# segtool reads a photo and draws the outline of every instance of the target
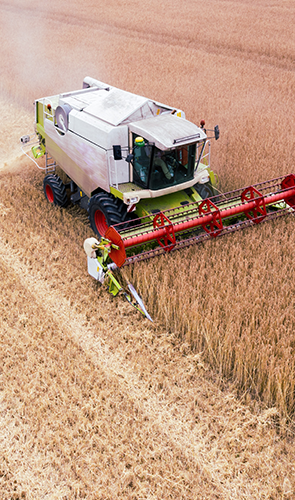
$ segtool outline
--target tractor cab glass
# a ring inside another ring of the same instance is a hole
[[[134,136],[133,139],[133,179],[135,183],[147,189],[148,185],[152,153],[152,146],[145,142],[142,137]]]
[[[193,179],[194,175],[196,155],[196,144],[181,146],[169,150],[163,151],[150,144],[142,138],[134,135],[133,140],[133,179],[135,183],[144,188],[148,188],[152,190],[157,190],[180,184]]]
[[[150,179],[150,189],[155,190],[164,188],[173,185],[177,185],[190,180],[194,177],[196,146],[194,143],[193,145],[177,147],[168,151],[162,151],[155,147],[151,166]]]

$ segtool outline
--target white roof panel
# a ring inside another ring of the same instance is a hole
[[[88,106],[84,107],[83,112],[100,119],[114,126],[118,125],[143,106],[148,100],[147,98],[140,96],[115,88],[111,88],[110,90],[99,90],[97,93],[97,98],[91,102]]]
[[[161,150],[174,148],[183,144],[193,143],[207,138],[203,130],[196,125],[174,114],[162,114],[162,115],[130,123],[129,127],[131,131],[156,145]]]

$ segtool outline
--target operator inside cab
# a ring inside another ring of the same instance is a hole
[[[144,188],[148,188],[154,190],[162,189],[169,186],[182,183],[192,179],[194,175],[196,148],[196,144],[181,146],[165,151],[159,149],[155,146],[151,144],[142,137],[133,135],[133,182]]]

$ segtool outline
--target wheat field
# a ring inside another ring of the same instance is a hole
[[[0,500],[155,499],[291,499],[295,497],[294,442],[295,379],[294,346],[294,215],[121,270],[121,277],[131,280],[141,294],[155,323],[148,322],[120,298],[114,298],[87,274],[83,240],[92,235],[86,212],[75,207],[60,210],[48,205],[42,191],[43,173],[19,150],[19,136],[33,131],[35,98],[80,88],[85,75],[183,109],[187,118],[197,123],[204,118],[209,129],[218,123],[222,134],[212,145],[212,166],[220,180],[219,188],[225,191],[294,172],[294,76],[295,44],[293,32],[295,7],[292,1],[271,2],[248,0],[189,0],[181,5],[173,0],[140,2],[136,0],[51,2],[38,4],[33,0],[0,1],[1,25],[0,39],[1,63],[0,95],[1,111],[0,160],[0,264],[1,272],[0,333]]]

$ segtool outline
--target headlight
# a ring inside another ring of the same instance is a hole
[[[124,202],[128,205],[137,204],[139,201],[139,197],[135,196],[137,197],[132,197],[124,199]]]

